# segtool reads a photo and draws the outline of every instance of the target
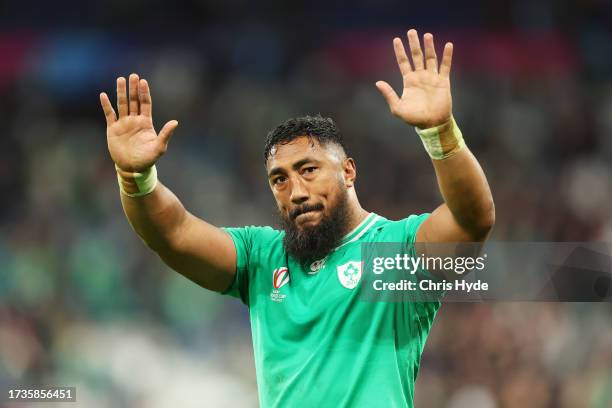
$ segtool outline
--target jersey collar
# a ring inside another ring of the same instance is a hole
[[[380,217],[376,214],[372,212],[367,215],[367,216],[361,223],[350,232],[344,236],[339,245],[336,249],[337,249],[351,242],[357,241],[360,237],[364,235],[376,222]]]

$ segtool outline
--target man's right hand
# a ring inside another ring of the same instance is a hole
[[[237,256],[233,241],[228,233],[189,213],[178,199],[166,186],[158,182],[154,190],[142,198],[134,199],[120,193],[122,205],[129,222],[136,232],[150,248],[154,250],[168,266],[205,288],[220,292],[226,290],[233,281],[236,269]],[[129,95],[126,86],[126,81],[124,77],[117,78],[117,97],[118,119],[106,93],[100,93],[100,101],[106,117],[108,148],[122,178],[130,176],[121,173],[142,172],[151,167],[166,150],[168,142],[178,123],[175,119],[165,124],[158,135],[153,126],[151,114],[151,98],[147,81],[132,73],[129,78]]]
[[[129,172],[142,172],[155,164],[159,157],[165,153],[170,137],[178,125],[176,120],[168,121],[157,135],[152,120],[152,102],[148,82],[144,79],[139,79],[138,74],[131,74],[129,78],[129,96],[126,87],[126,79],[120,76],[117,80],[117,106],[119,114],[118,118],[106,93],[100,93],[100,99],[107,123],[107,142],[111,158],[120,169]]]

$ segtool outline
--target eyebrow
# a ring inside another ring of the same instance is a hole
[[[310,157],[306,157],[306,158],[300,160],[296,162],[292,165],[293,170],[297,170],[305,164],[307,163],[320,164],[320,161],[314,158]],[[268,178],[278,174],[285,174],[285,170],[281,167],[273,167],[268,174]]]

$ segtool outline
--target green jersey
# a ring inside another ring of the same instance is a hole
[[[366,302],[358,296],[361,273],[361,244],[365,242],[414,242],[417,229],[429,214],[414,215],[399,221],[391,221],[371,212],[363,222],[343,238],[339,246],[324,258],[307,265],[301,265],[286,253],[283,244],[284,232],[267,227],[223,228],[232,236],[237,252],[237,266],[234,281],[225,293],[240,298],[249,309],[260,403],[261,407],[413,407],[414,386],[424,345],[440,302]]]

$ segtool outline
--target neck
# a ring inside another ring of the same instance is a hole
[[[355,205],[351,206],[349,219],[350,220],[347,226],[347,230],[343,233],[347,234],[352,231],[369,215],[368,211],[362,208],[358,202],[355,202]]]

